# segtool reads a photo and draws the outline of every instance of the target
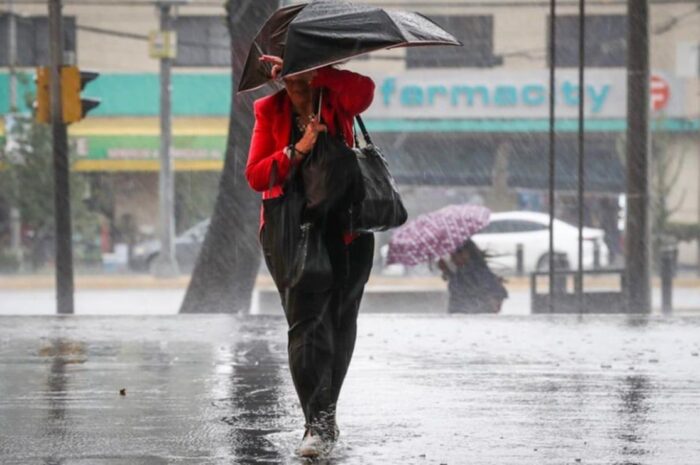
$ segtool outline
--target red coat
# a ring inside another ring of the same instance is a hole
[[[275,94],[256,100],[254,104],[255,120],[245,174],[250,186],[255,190],[263,193],[261,198],[266,199],[277,197],[282,194],[282,185],[288,173],[292,163],[282,150],[290,143],[292,104],[284,89]],[[373,100],[375,84],[370,78],[353,72],[327,67],[319,70],[311,86],[324,88],[321,115],[331,134],[337,133],[336,120],[343,126],[342,130],[348,145],[353,146],[353,118],[368,108]],[[270,189],[270,179],[273,163],[277,164],[278,175],[275,183]]]

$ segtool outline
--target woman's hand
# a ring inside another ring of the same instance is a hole
[[[280,73],[282,72],[283,62],[282,58],[272,55],[262,55],[259,59],[260,62],[270,63],[272,64],[271,75],[272,79],[278,79]]]
[[[259,58],[259,62],[272,63],[271,74],[271,79],[278,79],[283,67],[283,59],[273,55],[263,55]],[[314,70],[296,74],[285,79],[285,80],[302,82],[307,85],[311,84],[317,74],[317,70]]]
[[[319,133],[322,132],[327,131],[327,126],[319,122],[314,119],[306,125],[304,134],[300,140],[295,145],[295,150],[302,158],[313,150]]]

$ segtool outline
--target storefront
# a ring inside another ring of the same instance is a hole
[[[375,140],[385,153],[398,180],[403,186],[413,214],[448,202],[481,201],[495,209],[544,209],[548,182],[548,70],[456,70],[417,70],[394,74],[371,74],[377,86],[374,103],[364,116]],[[114,222],[128,214],[144,235],[154,234],[157,223],[157,183],[159,135],[157,74],[104,74],[91,84],[86,95],[100,98],[103,102],[89,117],[69,129],[77,157],[73,169],[99,177],[102,185],[109,180],[114,200]],[[211,188],[206,195],[215,196],[216,174],[223,166],[232,84],[228,73],[191,74],[181,73],[173,76],[173,152],[175,171],[181,175],[205,177],[197,182]],[[624,69],[587,69],[585,96],[586,134],[585,163],[587,200],[604,197],[616,198],[625,191],[624,148],[626,101],[626,73]],[[556,88],[556,184],[562,205],[561,214],[567,216],[565,206],[572,203],[577,181],[578,80],[575,70],[558,70]],[[686,108],[684,80],[656,72],[651,83],[652,122],[655,132],[670,134],[671,146],[695,147],[690,164],[697,166],[700,119]],[[690,189],[697,198],[697,168],[693,174],[683,173],[677,189]],[[690,212],[687,222],[697,222],[697,212]],[[188,227],[186,219],[180,229]]]
[[[514,189],[546,189],[548,185],[548,107],[549,97],[547,71],[489,71],[459,71],[407,72],[399,76],[374,76],[378,86],[374,104],[366,114],[370,127],[378,132],[402,180],[408,183],[491,185],[496,159],[507,157],[508,186]],[[592,69],[586,73],[585,131],[586,191],[616,193],[624,191],[624,140],[626,105],[626,75],[623,69],[604,70]],[[578,85],[575,70],[560,70],[555,88],[557,186],[559,190],[575,189],[577,178]],[[700,122],[684,118],[682,82],[657,75],[653,81],[664,84],[660,92],[652,91],[652,120],[656,129],[680,133],[697,131]]]

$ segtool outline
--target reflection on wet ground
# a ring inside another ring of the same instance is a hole
[[[562,464],[566,463],[643,464],[692,464],[700,458],[700,318],[599,317],[560,316],[362,315],[357,349],[341,399],[339,418],[341,438],[330,464]],[[286,330],[283,318],[220,316],[160,317],[1,317],[0,322],[0,463],[74,465],[235,463],[300,464],[292,453],[302,434],[303,422],[286,364]]]

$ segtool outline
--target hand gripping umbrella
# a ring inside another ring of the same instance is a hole
[[[489,224],[490,210],[482,206],[470,205],[450,205],[434,212],[419,216],[414,220],[397,229],[390,240],[387,260],[388,264],[400,263],[406,265],[411,266],[437,259],[454,252],[461,247],[473,235]]]
[[[284,60],[281,76],[285,77],[341,62],[360,55],[379,50],[401,47],[428,45],[463,45],[455,37],[427,18],[417,13],[401,11],[391,11],[373,6],[333,0],[317,0],[310,3],[282,8],[270,17],[254,40],[239,85],[238,92],[252,90],[262,85],[270,79],[269,65],[257,63],[261,54],[282,56]]]

